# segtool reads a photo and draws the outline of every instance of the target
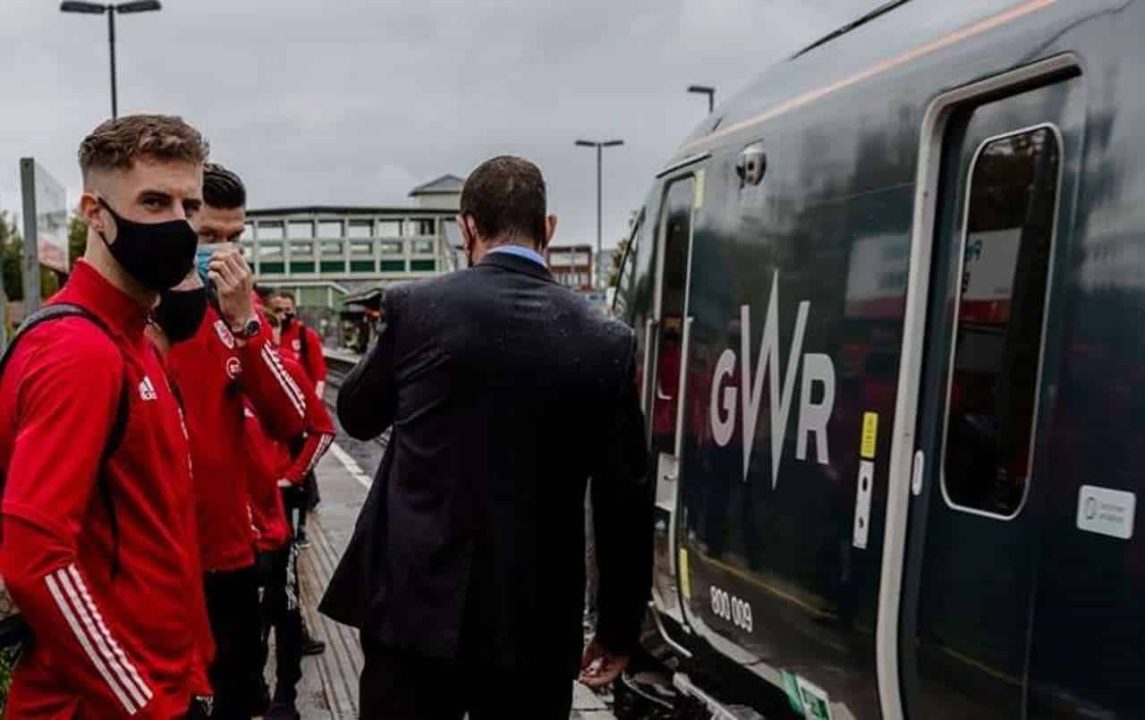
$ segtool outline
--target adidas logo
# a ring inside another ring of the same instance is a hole
[[[138,386],[140,396],[143,401],[153,401],[157,400],[157,393],[149,377],[145,376]]]

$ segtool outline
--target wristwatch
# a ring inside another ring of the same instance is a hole
[[[261,329],[261,323],[257,316],[252,317],[235,327],[231,328],[232,334],[237,338],[245,340],[257,336]]]

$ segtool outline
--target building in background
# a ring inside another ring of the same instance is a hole
[[[418,208],[451,210],[454,214],[458,213],[460,197],[465,180],[451,174],[447,174],[413,189],[410,193],[410,197],[415,198]]]
[[[554,279],[561,284],[580,293],[587,293],[593,289],[593,247],[588,244],[562,246],[551,246],[546,249],[545,256]]]
[[[577,245],[557,245],[548,247],[545,253],[547,262],[555,280],[561,284],[585,296],[592,302],[603,305],[606,301],[606,291],[594,287],[593,277],[594,259],[594,247],[589,244],[579,244]],[[614,248],[605,248],[602,252],[602,263],[605,268],[610,267]]]
[[[241,244],[260,285],[293,291],[301,315],[326,338],[336,343],[339,332],[338,317],[345,297],[396,283],[431,277],[458,268],[456,217],[463,180],[450,174],[415,188],[409,195],[414,201],[411,207],[298,206],[249,210]]]

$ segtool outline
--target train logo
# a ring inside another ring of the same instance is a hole
[[[753,373],[751,347],[751,306],[741,305],[740,384],[738,388],[732,382],[736,370],[737,356],[734,350],[726,348],[717,361],[711,382],[710,419],[714,441],[721,447],[727,446],[735,431],[738,407],[742,421],[743,481],[746,482],[754,447],[765,375],[769,390],[769,406],[772,489],[776,487],[798,370],[802,370],[796,449],[796,459],[806,461],[810,437],[815,437],[815,460],[822,465],[830,464],[827,429],[835,401],[835,367],[829,355],[817,353],[802,353],[805,331],[811,308],[810,301],[800,301],[786,364],[786,377],[780,368],[778,270],[773,277],[760,345]],[[820,399],[814,402],[816,384],[822,388]]]

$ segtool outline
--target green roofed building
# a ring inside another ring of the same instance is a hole
[[[456,217],[463,180],[450,174],[419,186],[410,192],[411,204],[405,207],[316,205],[254,209],[247,211],[247,225],[241,240],[245,254],[260,285],[293,292],[303,317],[331,341],[337,337],[337,319],[344,298],[377,288],[452,271],[458,267]]]

